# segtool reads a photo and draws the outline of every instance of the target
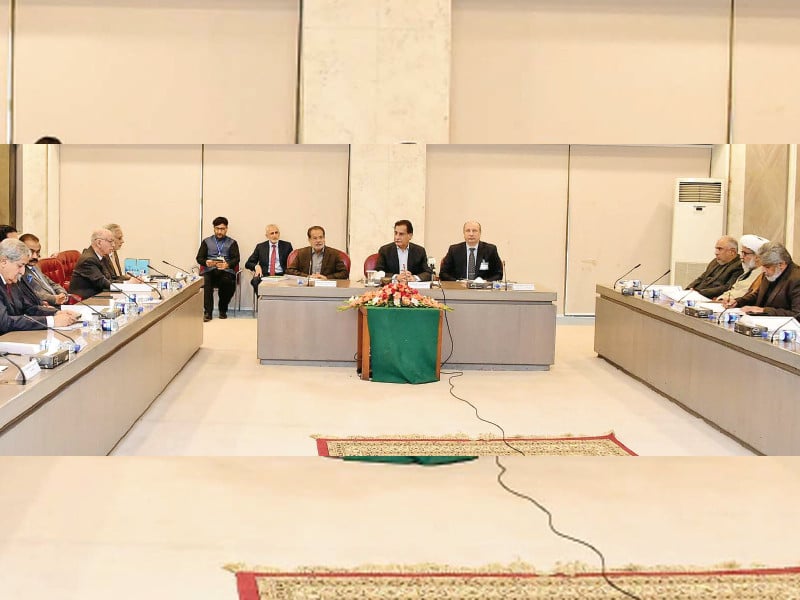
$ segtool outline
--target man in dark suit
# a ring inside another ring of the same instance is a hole
[[[287,268],[287,273],[291,275],[309,277],[313,279],[349,279],[349,270],[342,257],[343,253],[337,249],[325,246],[325,229],[320,226],[312,226],[306,231],[310,246],[298,250],[294,258]]]
[[[118,256],[118,252],[124,244],[124,234],[119,224],[111,223],[105,226],[111,233],[115,241],[114,248],[108,257],[109,263],[112,268],[112,274],[116,277],[126,280],[130,279],[130,276],[126,274]]]
[[[716,298],[731,287],[744,271],[738,251],[738,243],[736,239],[730,236],[724,236],[717,241],[715,248],[715,258],[708,265],[705,271],[687,286],[687,289],[691,289],[708,298]]]
[[[16,283],[24,272],[27,262],[30,257],[30,251],[24,243],[16,239],[6,239],[0,243],[0,334],[20,330],[32,330],[68,326],[74,323],[80,315],[70,311],[61,311],[41,304],[33,291],[24,282]]]
[[[762,314],[770,316],[792,316],[800,313],[800,266],[794,263],[790,254],[782,244],[775,242],[770,242],[763,245],[757,253],[758,260],[763,270],[760,286],[741,297],[724,303],[724,307],[742,307],[742,312],[750,314]]]
[[[65,304],[69,301],[69,295],[64,287],[52,280],[45,274],[41,270],[38,266],[41,253],[41,244],[39,238],[33,234],[27,233],[18,238],[30,249],[31,256],[26,267],[26,271],[22,279],[26,282],[40,300],[53,306],[57,306]]]
[[[503,265],[495,245],[480,241],[481,231],[481,225],[476,221],[467,221],[463,227],[463,231],[465,242],[451,245],[441,264],[440,279],[444,281],[451,281],[463,279],[473,280],[479,277],[486,281],[500,281],[503,277]]]
[[[112,233],[107,229],[98,229],[92,233],[90,247],[83,250],[82,254],[75,266],[70,280],[69,292],[84,299],[105,291],[109,291],[112,283],[125,281],[124,277],[114,275],[112,266],[108,258],[115,246],[115,239]],[[141,282],[136,278],[130,278],[130,282]]]
[[[431,269],[428,263],[425,248],[410,242],[413,236],[413,224],[408,220],[399,220],[394,225],[394,242],[383,246],[379,250],[375,270],[385,272],[385,279],[405,283],[412,281],[431,281]]]
[[[196,262],[200,265],[204,280],[204,323],[212,320],[213,306],[213,289],[218,288],[218,306],[220,319],[227,319],[228,304],[236,292],[236,274],[240,261],[240,254],[237,241],[227,235],[229,222],[226,217],[219,216],[212,221],[214,235],[206,238],[202,241],[196,257]]]
[[[256,292],[262,277],[266,275],[270,276],[283,275],[288,265],[288,257],[293,249],[292,243],[280,239],[280,230],[276,224],[268,224],[265,232],[267,241],[257,244],[252,254],[245,263],[245,267],[255,273],[251,283]]]

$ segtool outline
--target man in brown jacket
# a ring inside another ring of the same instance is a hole
[[[782,244],[775,242],[763,244],[757,255],[763,270],[761,285],[740,298],[723,303],[725,307],[742,307],[742,311],[749,314],[762,314],[770,316],[790,316],[800,314],[800,266],[794,263],[790,254]]]
[[[297,250],[296,256],[290,261],[286,271],[288,275],[301,276],[308,276],[312,279],[349,279],[349,271],[342,257],[343,252],[325,245],[325,229],[320,226],[312,226],[306,231],[310,246]]]
[[[715,248],[715,258],[708,265],[704,272],[687,286],[686,289],[692,289],[708,298],[716,298],[731,287],[736,280],[743,272],[741,260],[738,254],[738,244],[735,238],[728,236],[724,236],[717,241]]]

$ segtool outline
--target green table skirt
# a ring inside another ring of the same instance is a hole
[[[367,314],[371,351],[372,380],[378,382],[401,383],[425,383],[437,381],[436,371],[438,356],[440,309],[422,308],[367,307]]]

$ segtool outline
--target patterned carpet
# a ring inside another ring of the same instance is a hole
[[[473,570],[427,565],[407,568],[395,567],[365,567],[359,570],[333,570],[322,568],[306,568],[293,572],[273,570],[248,570],[239,565],[225,567],[235,572],[240,600],[319,600],[333,598],[338,600],[422,598],[507,600],[518,599],[614,599],[625,597],[612,587],[596,572],[581,571],[541,574],[526,565],[494,566]],[[661,568],[608,572],[608,576],[617,586],[641,599],[766,600],[798,599],[800,587],[800,567],[785,568],[767,568],[669,569]]]
[[[492,436],[473,438],[461,435],[445,436],[386,436],[368,437],[364,436],[342,437],[315,435],[318,455],[336,457],[353,456],[489,456],[518,454],[499,438]],[[524,436],[507,437],[508,444],[528,455],[553,456],[636,456],[636,454],[623,444],[611,432],[601,436],[528,437]]]

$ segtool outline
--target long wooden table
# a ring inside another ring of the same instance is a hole
[[[441,355],[446,358],[453,352],[446,364],[455,368],[494,369],[548,370],[554,361],[555,347],[556,293],[546,291],[467,290],[461,283],[444,283],[442,289],[419,290],[424,294],[443,300],[455,310],[446,313]],[[299,286],[288,280],[280,283],[264,282],[259,286],[257,354],[261,364],[354,365],[357,351],[357,310],[337,312],[337,307],[350,297],[364,293],[368,288],[356,282],[338,281],[336,287],[311,287]]]
[[[622,294],[605,286],[597,286],[595,350],[599,355],[757,451],[769,455],[800,455],[800,344],[793,342],[773,343],[735,333],[732,328],[719,325],[712,321],[690,317],[661,304]]]
[[[6,369],[0,382],[0,455],[105,455],[112,449],[198,349],[203,340],[202,303],[202,278],[175,292],[163,291],[164,300],[114,332],[95,332],[84,334],[89,344],[68,362],[51,370],[44,370],[23,387],[12,380],[17,371],[12,367]],[[59,335],[46,331],[14,332],[0,336],[0,340],[36,343],[48,336]],[[82,332],[73,330],[65,333],[74,337]],[[26,358],[14,357],[17,362]]]

